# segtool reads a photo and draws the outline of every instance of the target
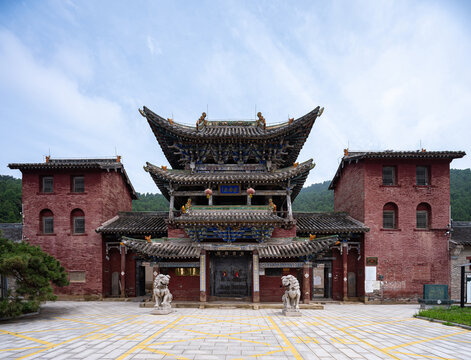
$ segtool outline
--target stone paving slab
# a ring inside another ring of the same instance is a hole
[[[355,304],[349,305],[327,304],[324,310],[302,310],[303,316],[298,318],[284,317],[279,309],[210,309],[180,308],[168,315],[151,315],[148,308],[139,308],[137,303],[77,302],[61,301],[44,305],[40,316],[0,323],[0,359],[200,359],[204,360],[219,359],[229,360],[254,359],[372,359],[471,359],[471,331],[418,319],[412,317],[418,310],[418,305],[371,305]]]

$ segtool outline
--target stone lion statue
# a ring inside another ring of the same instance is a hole
[[[299,307],[300,295],[301,295],[299,283],[297,279],[292,275],[286,275],[281,278],[283,286],[285,287],[285,293],[282,298],[283,303],[285,311],[299,311]]]
[[[154,308],[163,309],[171,309],[171,302],[173,297],[168,288],[168,286],[170,279],[169,275],[158,274],[154,281],[153,293],[155,297],[155,304]]]

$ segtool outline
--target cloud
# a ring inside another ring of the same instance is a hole
[[[137,127],[134,122],[128,120],[130,117],[119,104],[100,96],[85,94],[80,88],[74,73],[62,71],[60,66],[51,67],[38,62],[27,47],[23,45],[19,39],[9,32],[0,30],[0,93],[6,98],[15,99],[16,103],[21,102],[23,107],[13,109],[8,106],[2,119],[2,128],[10,127],[9,152],[0,154],[2,169],[8,163],[27,158],[37,162],[42,161],[41,157],[51,149],[52,157],[88,157],[113,156],[116,148],[122,152],[128,172],[132,173],[131,180],[137,179],[135,185],[137,189],[144,186],[150,188],[150,181],[141,169],[145,159],[144,150],[152,141],[151,137],[142,133],[142,128],[147,126],[142,120]],[[139,141],[145,145],[141,148],[133,141],[128,140],[135,135],[140,135]],[[138,115],[136,110],[131,116],[136,119]],[[21,144],[21,150],[17,145]]]
[[[147,46],[152,56],[153,55],[160,55],[162,52],[160,48],[156,42],[154,38],[149,35],[147,37]]]

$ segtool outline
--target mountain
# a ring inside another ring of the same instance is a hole
[[[325,181],[322,183],[313,184],[307,187],[303,188],[296,198],[293,204],[293,210],[301,212],[330,212],[334,211],[334,192],[327,189],[331,181]]]
[[[451,169],[450,174],[450,178],[451,216],[453,220],[460,221],[467,221],[471,220],[471,170],[469,169],[462,170],[456,169]]]

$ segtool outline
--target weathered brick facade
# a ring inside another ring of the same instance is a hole
[[[335,211],[346,211],[353,217],[365,223],[371,230],[365,234],[363,257],[364,261],[370,257],[377,258],[376,276],[365,296],[369,299],[379,298],[382,286],[384,299],[409,300],[420,298],[422,294],[423,284],[450,284],[450,259],[448,249],[450,214],[450,186],[449,165],[453,157],[435,158],[430,156],[402,158],[393,155],[381,158],[357,157],[351,160],[352,155],[346,155],[331,186],[334,190],[335,204]],[[395,228],[383,228],[383,207],[389,203],[395,204]],[[416,215],[419,204],[429,204],[428,226],[424,229],[417,227]],[[416,166],[425,166],[429,170],[429,184],[422,186],[416,185]],[[393,167],[395,171],[394,185],[383,185],[383,166]],[[379,282],[379,274],[384,276],[384,282]]]
[[[62,265],[71,275],[71,281],[69,286],[56,289],[56,293],[65,296],[93,296],[102,297],[105,285],[103,278],[103,261],[107,261],[104,257],[102,236],[95,231],[103,222],[113,217],[120,211],[131,211],[133,191],[123,172],[122,164],[111,171],[94,167],[82,167],[74,168],[73,164],[65,168],[54,167],[51,159],[51,166],[25,167],[15,167],[23,171],[22,189],[23,193],[24,239],[31,244],[40,246],[43,250],[60,260]],[[85,233],[74,234],[72,212],[77,209],[83,213],[85,220]],[[53,233],[44,233],[41,212],[47,210],[53,216]],[[72,176],[84,176],[84,192],[74,192],[72,188]],[[53,192],[42,192],[42,176],[53,176]]]

